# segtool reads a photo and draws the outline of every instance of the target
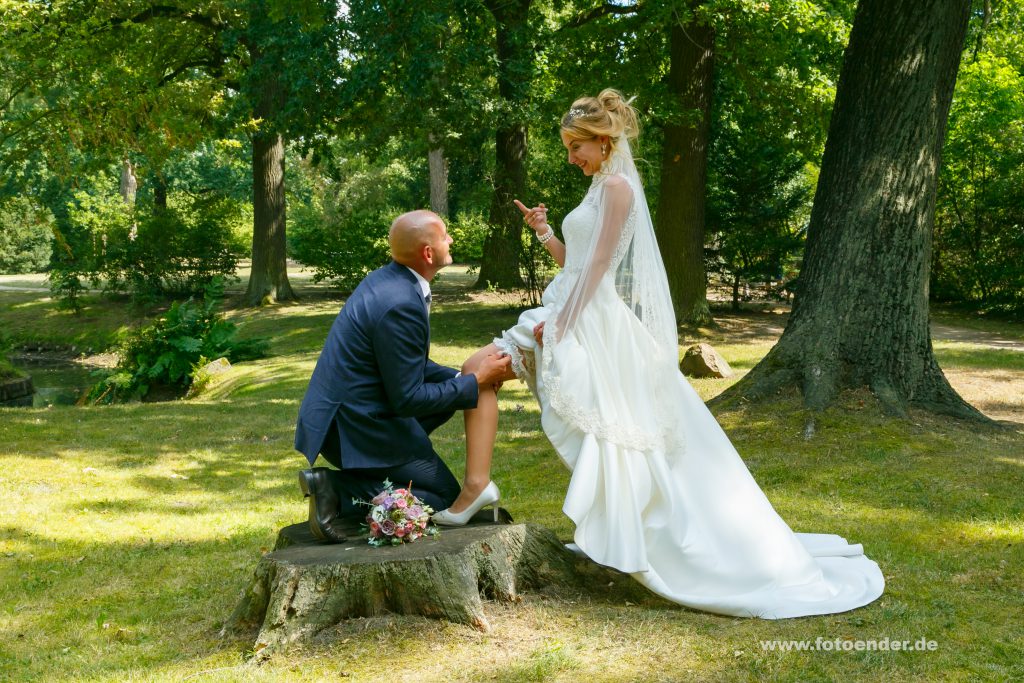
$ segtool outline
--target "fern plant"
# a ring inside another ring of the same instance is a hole
[[[101,380],[89,393],[90,401],[96,403],[119,401],[143,397],[156,387],[171,388],[181,393],[187,390],[202,359],[225,357],[234,362],[262,357],[266,353],[267,341],[262,338],[240,340],[236,338],[237,326],[223,317],[219,310],[223,295],[223,277],[212,278],[206,287],[201,302],[191,298],[183,302],[175,302],[164,316],[151,325],[141,328],[128,336],[119,347],[120,361],[116,369]]]

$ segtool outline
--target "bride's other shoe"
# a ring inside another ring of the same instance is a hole
[[[462,512],[455,513],[448,509],[432,514],[432,521],[436,524],[446,526],[465,526],[473,516],[483,508],[489,505],[493,505],[494,520],[496,524],[499,520],[499,509],[500,491],[492,480],[472,503],[467,506]]]

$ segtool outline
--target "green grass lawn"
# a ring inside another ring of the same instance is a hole
[[[800,437],[805,417],[797,395],[716,415],[770,499],[794,530],[837,533],[863,545],[887,578],[886,594],[877,602],[849,613],[779,621],[738,619],[693,612],[657,598],[623,575],[607,575],[599,586],[565,586],[527,595],[516,605],[487,604],[491,632],[421,618],[385,617],[349,621],[256,669],[244,663],[252,640],[218,637],[261,553],[272,547],[278,528],[305,519],[295,473],[305,462],[291,447],[294,419],[317,353],[341,301],[319,294],[302,303],[233,315],[247,335],[271,335],[273,356],[237,365],[196,400],[83,408],[0,409],[0,680],[207,681],[394,680],[448,681],[915,680],[1018,680],[1024,677],[1024,497],[1024,411],[1013,429],[984,428],[915,412],[909,422],[884,418],[867,393],[851,392],[819,419],[818,435],[809,443]],[[540,431],[537,407],[523,385],[513,381],[504,392],[494,475],[515,518],[547,525],[567,540],[573,529],[559,509],[568,476]],[[101,344],[135,321],[123,305],[90,298],[84,319],[55,311],[51,302],[26,293],[2,292],[0,318],[11,336],[57,343]],[[452,295],[433,304],[433,358],[455,366],[517,317],[505,308]],[[1018,385],[1024,377],[1024,355],[951,342],[936,346],[940,362],[961,372],[995,372]],[[761,640],[817,639],[935,640],[934,652],[774,652],[762,650]],[[770,342],[718,339],[714,343],[741,375],[768,351]],[[440,429],[434,442],[459,476],[465,460],[459,419]],[[692,382],[706,400],[736,379]]]

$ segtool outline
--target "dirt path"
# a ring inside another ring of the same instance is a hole
[[[1024,424],[1024,373],[1002,369],[982,369],[960,365],[951,365],[943,368],[943,372],[955,390],[967,401],[992,419],[1007,423]],[[781,335],[789,319],[789,310],[777,308],[770,312],[745,312],[739,314],[716,312],[715,318],[720,329],[702,329],[699,334],[683,334],[681,342],[685,346],[702,341],[727,344],[743,343],[756,344],[773,344]],[[988,348],[1024,352],[1024,341],[1005,335],[932,321],[932,341],[967,343]]]
[[[759,343],[776,341],[781,335],[789,319],[789,311],[777,307],[773,312],[754,312],[746,311],[741,314],[722,312],[715,312],[715,319],[721,329],[702,328],[700,337],[692,333],[683,335],[682,344],[694,343],[698,341]],[[997,349],[1008,349],[1024,352],[1024,340],[1005,335],[942,323],[932,322],[931,329],[933,341],[948,341],[975,344]]]

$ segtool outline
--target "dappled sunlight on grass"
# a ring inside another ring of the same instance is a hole
[[[490,633],[438,621],[389,615],[341,623],[307,644],[256,669],[242,664],[253,640],[217,635],[257,562],[281,527],[304,520],[307,511],[295,478],[306,461],[291,448],[298,405],[341,299],[324,296],[306,302],[230,312],[246,336],[272,336],[272,357],[235,364],[193,400],[80,408],[0,409],[0,582],[6,593],[0,608],[0,678],[14,680],[178,681],[189,677],[213,681],[380,680],[383,662],[400,662],[401,677],[427,681],[492,681],[1012,679],[1024,676],[1018,616],[1024,607],[1024,502],[1019,493],[1024,483],[1024,429],[993,429],[916,412],[906,422],[885,417],[868,391],[844,392],[835,406],[817,416],[815,438],[802,438],[807,413],[796,391],[784,392],[771,402],[716,411],[716,417],[781,517],[797,532],[836,533],[864,546],[886,576],[887,591],[878,602],[848,613],[774,622],[730,618],[690,611],[658,598],[624,575],[583,563],[585,582],[528,591],[517,604],[485,603]],[[570,475],[540,430],[538,405],[523,383],[511,381],[500,392],[500,424],[492,474],[514,519],[543,524],[568,541],[574,528],[560,508]],[[1010,390],[1024,382],[1024,366],[1006,352],[941,341],[937,352],[952,381],[971,402],[992,401],[1024,423],[1024,409]],[[479,304],[441,297],[433,312],[433,359],[456,366],[518,316],[501,303]],[[934,654],[762,652],[759,640],[867,638],[928,636],[941,644]],[[727,332],[708,330],[712,343],[737,371],[733,378],[689,380],[705,401],[736,381],[772,347],[762,333],[743,335],[742,316],[730,319]],[[434,445],[461,479],[466,458],[462,419],[458,416],[434,432]],[[13,313],[24,331],[37,324],[55,327],[51,304],[7,292],[0,305],[26,305]],[[117,305],[98,305],[93,339],[112,334],[124,323]],[[70,325],[51,334],[80,334]]]
[[[959,367],[989,369],[996,368],[1017,372],[1024,371],[1024,352],[1011,349],[994,349],[981,345],[956,342],[935,342],[934,347],[936,357],[941,367]]]

